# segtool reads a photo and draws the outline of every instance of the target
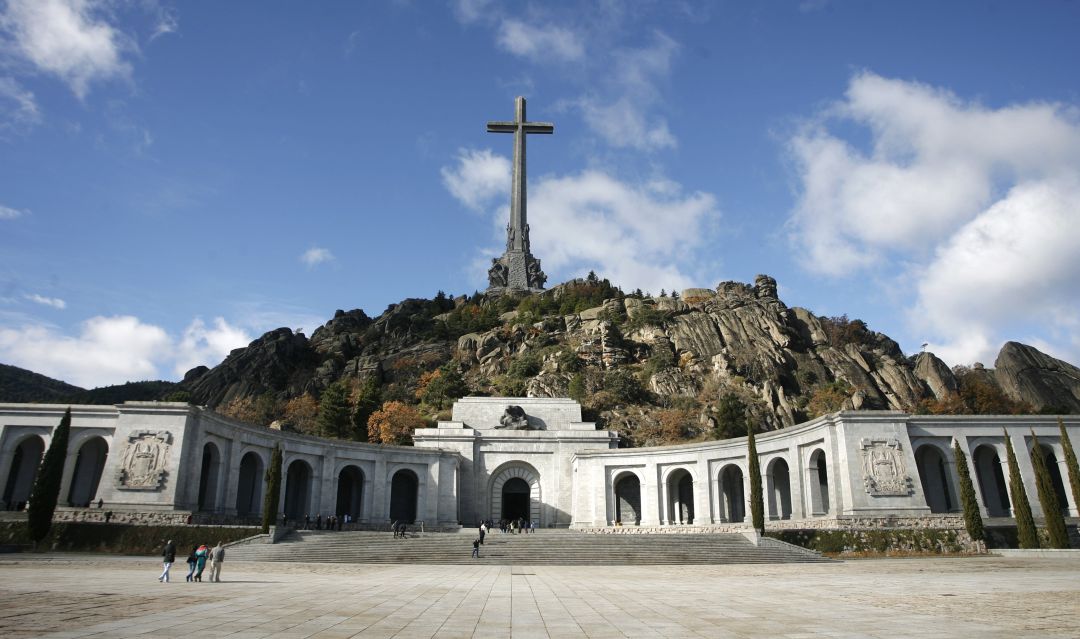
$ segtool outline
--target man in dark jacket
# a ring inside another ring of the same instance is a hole
[[[169,583],[169,572],[172,564],[175,562],[176,548],[172,540],[169,540],[165,545],[162,552],[163,562],[163,571],[159,578],[159,582],[165,583]]]

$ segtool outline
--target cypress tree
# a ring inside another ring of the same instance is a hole
[[[30,536],[35,546],[48,535],[58,499],[67,452],[71,420],[71,410],[69,406],[58,427],[54,430],[49,447],[44,456],[38,471],[31,491],[30,502],[27,509],[28,515],[28,525]]]
[[[1060,504],[1052,483],[1049,471],[1040,449],[1037,437],[1032,429],[1033,446],[1030,455],[1035,474],[1038,494],[1044,517],[1044,524],[1048,534],[1051,548],[1066,549],[1070,547],[1064,520]]]
[[[1019,547],[1023,549],[1035,549],[1039,548],[1038,534],[1026,494],[1023,480],[1020,473],[1017,461],[1012,445],[1010,436],[1005,430],[1005,443],[1010,479],[1010,490],[1014,516],[1016,521]]]
[[[981,515],[967,461],[967,456],[961,448],[958,441],[954,439],[954,454],[959,481],[960,497],[963,508],[965,527],[970,537],[975,541],[985,541],[985,532]]]
[[[280,499],[281,473],[282,469],[283,457],[280,445],[275,445],[272,454],[270,464],[265,474],[266,483],[262,517],[262,530],[263,534],[269,533],[269,528],[276,521],[278,504]]]
[[[764,510],[762,484],[759,462],[753,426],[747,419],[748,441],[748,472],[750,476],[750,498],[751,518],[754,529],[760,532],[764,532]]]
[[[1080,469],[1075,452],[1072,446],[1066,429],[1063,421],[1059,416],[1058,421],[1061,439],[1061,443],[1064,450],[1064,458],[1066,463],[1069,480],[1074,502],[1077,508],[1080,509]]]

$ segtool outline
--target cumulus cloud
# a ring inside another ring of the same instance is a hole
[[[222,361],[232,350],[249,344],[254,339],[241,328],[231,325],[222,317],[215,317],[210,327],[200,318],[194,319],[185,330],[174,350],[174,363],[172,370],[177,377],[181,377],[189,370],[200,365],[214,366]]]
[[[32,64],[36,69],[56,76],[63,80],[80,99],[86,96],[92,83],[117,78],[127,78],[132,68],[124,58],[124,52],[135,49],[134,42],[105,20],[109,3],[99,0],[8,0],[6,8],[0,16],[0,28],[7,36],[3,44],[6,53]]]
[[[553,25],[538,26],[515,19],[505,19],[500,22],[496,36],[496,41],[499,47],[515,55],[538,61],[543,60],[576,61],[584,57],[585,51],[584,43],[578,34],[569,29]]]
[[[47,297],[37,294],[28,294],[23,297],[35,303],[61,310],[66,309],[66,303],[63,299]]]
[[[0,205],[0,220],[12,220],[20,217],[25,213],[23,211]]]
[[[459,149],[456,165],[441,168],[442,182],[452,195],[470,209],[477,212],[482,211],[493,196],[508,193],[510,188],[511,172],[511,161],[505,157],[495,154],[489,149],[475,150]]]
[[[252,340],[245,331],[217,316],[209,326],[200,317],[193,320],[179,337],[174,339],[164,328],[144,322],[135,316],[96,316],[80,324],[75,334],[70,335],[55,327],[29,321],[18,327],[0,327],[0,361],[87,388],[148,379],[177,378],[196,365],[216,365],[233,349],[247,345]]]
[[[911,323],[948,362],[992,361],[1008,330],[1021,330],[1033,320],[1050,329],[1078,311],[1075,282],[1080,281],[1080,188],[1080,118],[1075,107],[1037,102],[994,108],[963,100],[946,90],[863,72],[853,77],[843,99],[825,110],[790,138],[787,148],[798,176],[799,194],[788,226],[800,260],[810,271],[834,276],[853,275],[867,269],[897,274],[918,293],[910,311]],[[852,131],[869,134],[867,144],[851,142]]]
[[[336,258],[329,249],[317,247],[312,247],[303,253],[299,259],[310,269],[322,263],[331,261]]]
[[[686,193],[680,185],[670,180],[658,179],[637,183],[624,181],[605,171],[587,170],[575,175],[541,177],[530,184],[528,215],[534,221],[531,238],[534,253],[543,257],[544,270],[555,280],[580,274],[593,268],[623,286],[658,291],[662,288],[683,287],[694,284],[687,272],[691,267],[693,251],[706,240],[708,225],[720,215],[714,196],[700,192]],[[448,191],[469,208],[492,206],[508,187],[509,178],[504,174],[501,189],[493,187],[477,196],[478,191],[464,191],[466,196],[447,185]],[[459,154],[457,166],[444,169],[444,174],[468,174],[473,171],[466,166],[472,158],[492,156],[490,151]],[[506,224],[506,207],[501,205],[493,213],[495,225],[501,230]]]
[[[159,327],[143,323],[134,316],[98,317],[84,321],[77,336],[65,335],[51,327],[30,325],[19,328],[0,328],[0,356],[5,362],[81,386],[88,387],[122,383],[127,381],[156,378],[158,371],[157,362],[169,354],[170,340],[165,331]]]

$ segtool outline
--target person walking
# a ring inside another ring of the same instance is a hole
[[[473,540],[473,546],[472,557],[479,558],[479,549],[481,542],[479,537]]]
[[[223,542],[219,541],[218,545],[213,548],[210,552],[211,563],[210,576],[210,582],[220,582],[220,575],[225,556],[225,550],[223,546]]]
[[[163,562],[163,570],[159,578],[159,582],[165,583],[169,583],[169,572],[173,563],[175,562],[176,548],[172,540],[168,540],[162,552]]]
[[[199,546],[195,553],[197,564],[197,569],[193,580],[197,582],[202,582],[202,575],[205,569],[207,560],[209,555],[209,548],[204,544]]]
[[[189,567],[189,571],[186,577],[186,582],[192,582],[197,565],[198,560],[197,551],[197,547],[192,547],[191,551],[186,561]]]
[[[479,541],[481,545],[483,545],[486,534],[487,529],[486,524],[482,521],[479,528]]]

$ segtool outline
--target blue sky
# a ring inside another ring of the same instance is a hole
[[[263,332],[283,325],[311,332],[337,309],[363,308],[372,316],[404,297],[483,290],[489,259],[501,251],[508,206],[510,137],[485,133],[485,121],[512,119],[514,95],[527,95],[530,119],[555,122],[555,135],[529,138],[529,211],[534,250],[553,284],[594,270],[628,289],[653,291],[774,275],[784,300],[820,314],[859,317],[915,353],[925,344],[949,363],[991,362],[1004,340],[1019,339],[1074,362],[1080,361],[1080,37],[1080,2],[493,2],[169,2],[162,0],[6,0],[0,13],[0,360],[87,387],[147,378],[177,379],[191,365],[213,364]]]

